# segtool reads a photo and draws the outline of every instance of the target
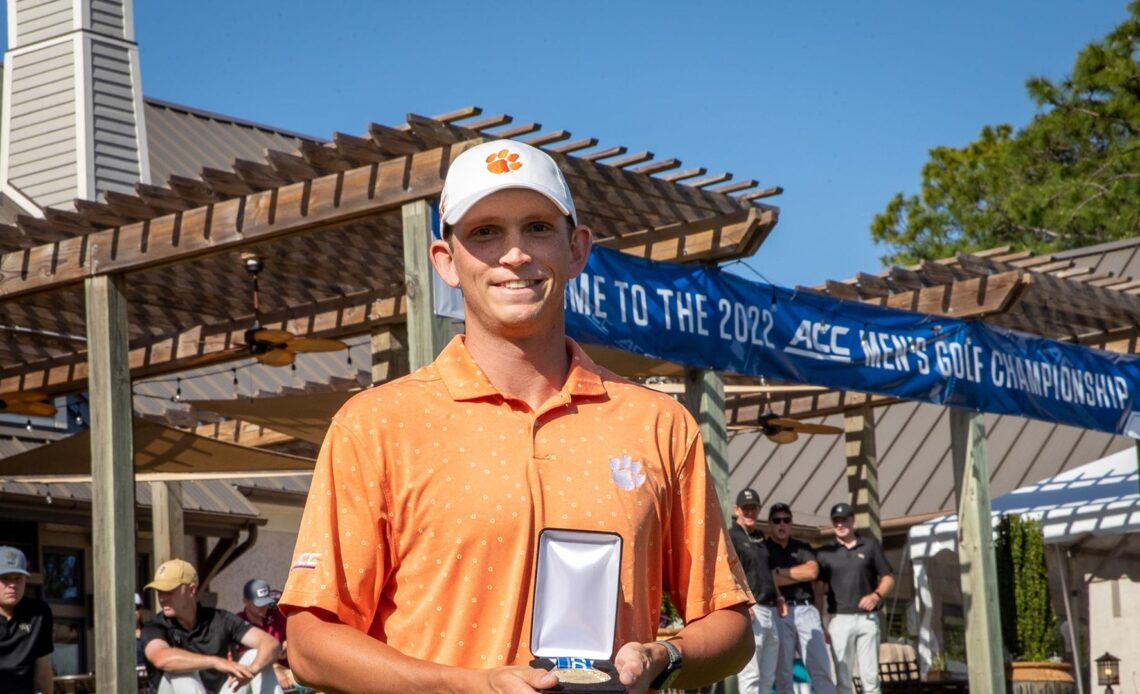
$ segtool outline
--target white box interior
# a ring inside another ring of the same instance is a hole
[[[611,655],[615,635],[620,579],[622,541],[620,536],[612,533],[546,529],[540,534],[537,562],[531,640],[531,652],[538,657],[578,657],[607,660]]]

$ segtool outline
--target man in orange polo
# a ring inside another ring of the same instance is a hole
[[[593,238],[589,228],[579,225],[567,183],[553,160],[540,150],[512,141],[477,145],[459,156],[450,167],[439,206],[444,238],[431,244],[432,262],[445,283],[463,290],[467,334],[454,339],[429,367],[354,397],[335,417],[319,457],[281,604],[287,612],[291,663],[299,679],[319,689],[359,692],[534,692],[556,686],[557,676],[528,666],[536,551],[542,528],[614,532],[623,538],[613,663],[622,683],[635,694],[663,687],[694,688],[738,672],[752,654],[748,607],[752,600],[735,554],[729,549],[717,499],[709,483],[698,425],[671,398],[633,384],[598,366],[564,333],[564,285],[584,268]],[[687,624],[667,645],[655,640],[661,591],[666,590]]]

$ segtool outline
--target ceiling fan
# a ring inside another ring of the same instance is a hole
[[[297,353],[331,352],[347,349],[347,344],[335,339],[300,337],[286,330],[262,328],[260,324],[260,307],[258,277],[264,268],[264,261],[258,256],[245,253],[242,257],[243,266],[253,279],[253,299],[254,325],[244,332],[244,344],[238,344],[225,351],[205,355],[191,363],[196,366],[232,359],[236,356],[249,356],[266,365],[278,367],[293,365]]]
[[[795,442],[801,433],[808,434],[839,435],[845,431],[841,428],[829,425],[810,423],[791,418],[778,416],[771,410],[771,392],[780,386],[769,386],[763,377],[757,391],[764,393],[765,403],[764,411],[758,416],[756,424],[741,424],[731,425],[729,429],[740,430],[760,429],[768,439],[778,444],[783,444]],[[796,386],[797,390],[802,387]]]
[[[760,415],[756,427],[760,429],[768,439],[778,444],[792,443],[798,439],[799,434],[814,434],[835,435],[842,434],[844,430],[835,426],[803,422],[792,418],[779,417],[774,413],[769,411]]]
[[[14,414],[18,415],[50,417],[56,414],[57,408],[49,402],[49,396],[45,393],[38,391],[25,391],[23,392],[11,392],[0,394],[0,414]]]

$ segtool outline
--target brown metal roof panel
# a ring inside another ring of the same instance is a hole
[[[152,181],[162,185],[172,175],[196,177],[204,166],[229,170],[236,157],[262,162],[266,148],[290,152],[296,150],[303,141],[319,142],[318,139],[278,130],[228,117],[187,108],[151,99],[145,101],[148,147]]]

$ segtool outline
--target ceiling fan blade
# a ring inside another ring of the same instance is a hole
[[[41,391],[36,391],[16,391],[0,394],[0,402],[11,404],[25,402],[47,402],[49,398],[47,394]]]
[[[788,429],[782,429],[769,433],[765,433],[768,439],[778,444],[782,444],[791,443],[797,440],[798,435],[794,430]]]
[[[270,366],[279,367],[289,366],[294,362],[295,356],[291,350],[283,348],[276,348],[255,356],[260,363]]]
[[[793,428],[799,426],[801,422],[795,419],[783,417],[771,417],[765,420],[764,417],[761,417],[761,422],[771,426],[783,428]]]
[[[189,366],[201,366],[230,360],[242,356],[248,356],[248,347],[244,345],[240,345],[223,351],[210,353],[201,356],[191,361]]]
[[[292,333],[286,330],[268,329],[260,329],[252,331],[252,340],[268,342],[274,343],[287,342],[295,339],[297,337]]]
[[[24,403],[16,403],[1,411],[7,414],[15,414],[44,417],[50,417],[56,414],[57,408],[49,403],[35,402],[28,402]]]
[[[802,422],[798,422],[793,428],[796,432],[810,434],[819,434],[836,435],[844,433],[843,429],[835,426]]]
[[[328,352],[339,351],[347,349],[347,344],[339,340],[318,338],[298,338],[288,342],[288,347],[291,351],[298,352]]]

